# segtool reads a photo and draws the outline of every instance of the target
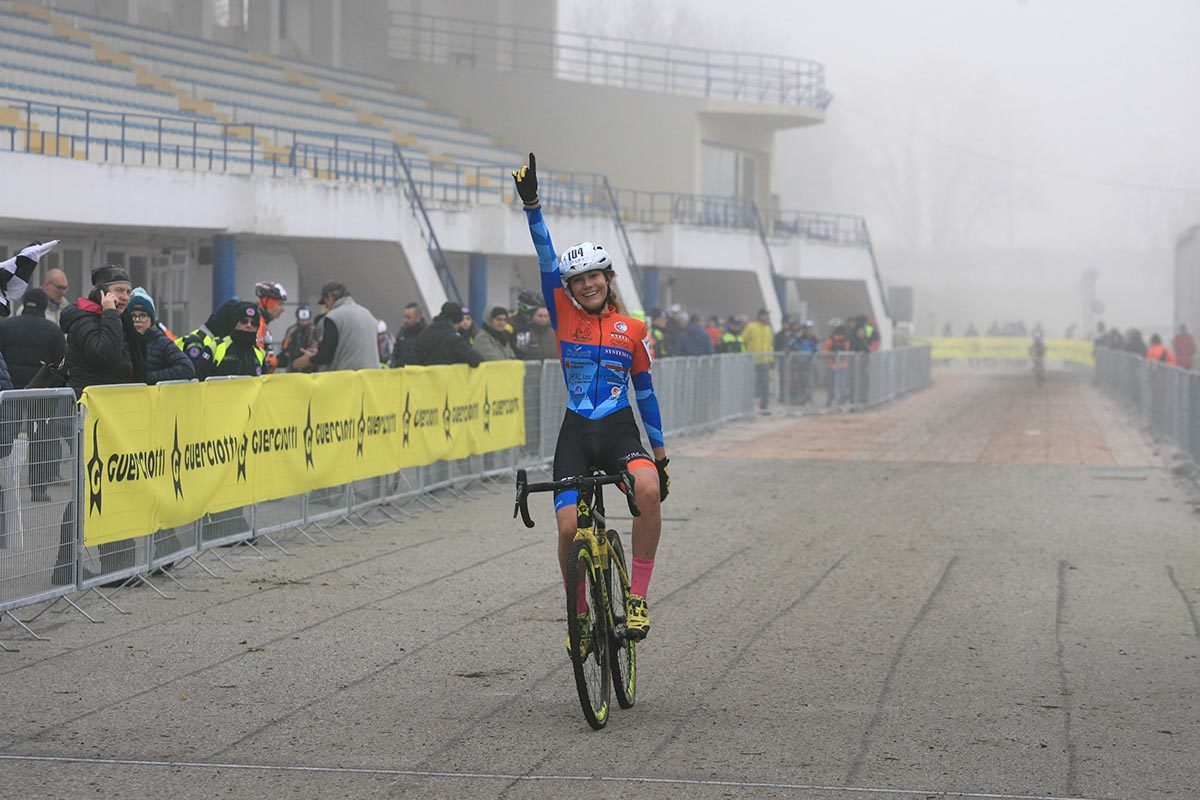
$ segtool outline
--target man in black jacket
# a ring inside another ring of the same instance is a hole
[[[146,382],[146,348],[143,340],[121,316],[132,295],[132,282],[124,268],[106,264],[92,271],[93,291],[62,312],[60,324],[67,336],[66,363],[69,375],[69,383],[79,398],[87,386]],[[65,510],[58,555],[52,578],[53,585],[66,585],[72,582],[72,566],[75,558],[73,529],[75,516],[74,503],[69,503]],[[101,573],[111,574],[133,566],[136,548],[134,540],[99,545]],[[106,585],[122,585],[119,580]]]
[[[400,334],[397,338],[388,365],[392,367],[401,367],[408,363],[417,363],[413,358],[413,348],[418,337],[426,329],[427,324],[421,312],[420,305],[414,301],[405,306],[403,313],[402,328]]]
[[[461,305],[451,302],[446,302],[432,322],[418,337],[413,348],[413,363],[427,366],[465,363],[473,367],[478,366],[481,360],[480,356],[458,332],[456,328],[464,320]]]
[[[49,298],[43,290],[34,288],[27,291],[23,298],[23,306],[21,315],[0,320],[0,352],[8,366],[15,389],[24,388],[45,364],[59,365],[65,356],[65,339],[59,326],[45,317]],[[35,502],[49,501],[48,487],[56,471],[61,450],[57,436],[51,433],[52,423],[46,419],[30,419],[27,430],[29,441],[29,484],[31,488],[31,499]]]
[[[65,338],[60,327],[45,317],[48,299],[44,291],[36,288],[27,291],[23,298],[23,309],[21,315],[0,320],[0,349],[8,366],[15,389],[24,388],[44,364],[61,364],[65,354]]]

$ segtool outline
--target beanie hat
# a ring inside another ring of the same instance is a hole
[[[133,291],[126,309],[126,313],[131,313],[136,310],[146,313],[150,318],[153,323],[157,318],[155,304],[149,294],[141,287],[137,287]]]
[[[463,317],[463,310],[460,304],[448,301],[442,305],[438,316],[442,318],[451,324],[457,324],[461,322]]]
[[[503,306],[496,306],[491,309],[489,316],[489,320],[501,315],[508,316],[508,309]]]
[[[310,320],[312,315],[311,310],[307,305],[301,304],[296,310],[296,318],[299,320]]]
[[[239,303],[238,313],[233,318],[233,322],[235,326],[244,320],[249,320],[257,326],[260,315],[257,303],[241,301]]]
[[[220,338],[228,336],[232,331],[241,314],[243,308],[246,304],[238,300],[227,300],[211,314],[204,325],[215,337]]]
[[[116,283],[126,283],[132,285],[132,282],[126,270],[122,267],[110,264],[98,267],[92,270],[91,277],[93,286],[102,289],[106,289],[108,285]]]
[[[38,288],[27,289],[23,297],[23,313],[44,314],[48,306],[48,297],[42,289]]]

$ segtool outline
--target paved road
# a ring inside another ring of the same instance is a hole
[[[444,512],[358,534],[339,528],[344,541],[265,563],[240,557],[246,571],[213,580],[192,568],[185,579],[196,591],[165,602],[143,589],[120,593],[129,616],[102,611],[102,626],[52,612],[38,620],[50,642],[21,642],[21,652],[0,655],[0,785],[10,797],[478,797],[821,798],[972,797],[1193,798],[1200,795],[1200,640],[1196,494],[1113,406],[1078,379],[1057,372],[1039,393],[1023,373],[941,373],[936,388],[875,413],[741,423],[709,438],[680,443],[659,565],[651,587],[654,631],[641,649],[639,703],[593,734],[580,717],[563,649],[563,601],[552,558],[547,508],[532,533],[511,522],[509,492],[486,494]]]

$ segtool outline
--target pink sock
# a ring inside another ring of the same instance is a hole
[[[634,557],[632,561],[632,565],[631,586],[630,590],[631,594],[646,597],[647,591],[654,565],[654,559],[645,559]]]
[[[586,581],[580,581],[577,587],[575,610],[578,613],[587,610],[587,585]],[[564,580],[564,589],[566,589],[566,584]]]

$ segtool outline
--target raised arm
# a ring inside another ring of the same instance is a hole
[[[557,330],[558,324],[557,313],[556,292],[563,291],[558,269],[557,256],[541,210],[537,192],[538,188],[535,155],[531,152],[529,156],[529,163],[512,173],[517,191],[522,200],[532,238],[538,258],[544,304],[549,312],[552,327]]]

